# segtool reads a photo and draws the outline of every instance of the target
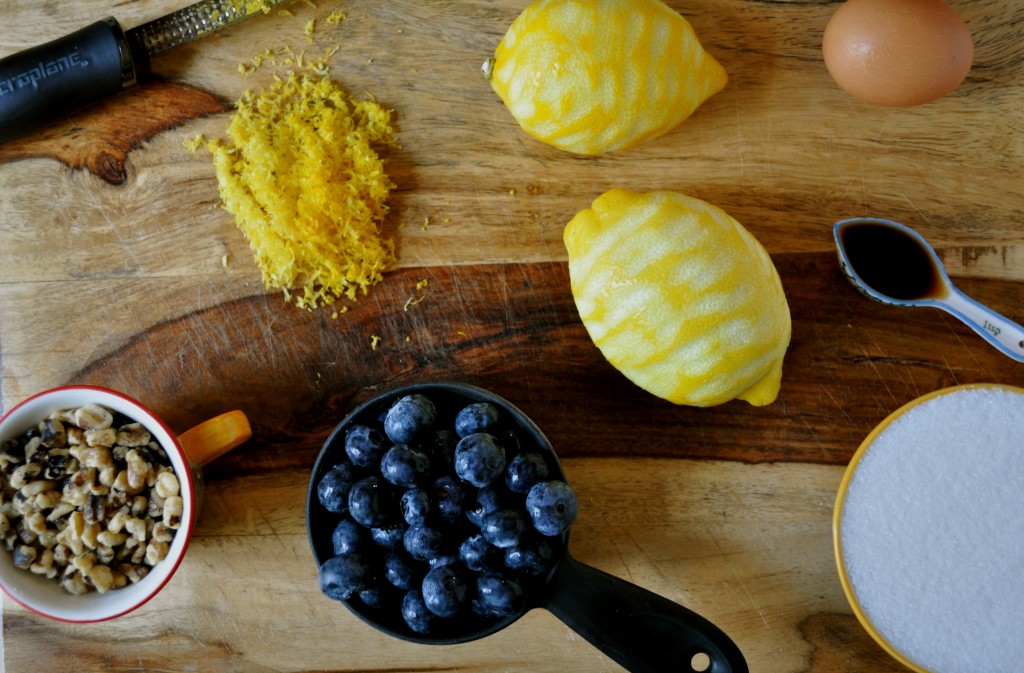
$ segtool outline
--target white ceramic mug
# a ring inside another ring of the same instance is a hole
[[[191,538],[201,505],[201,466],[246,441],[251,435],[249,424],[243,412],[232,411],[205,422],[178,436],[155,414],[136,400],[116,391],[92,386],[68,386],[53,389],[34,395],[14,407],[0,419],[0,442],[20,437],[46,419],[54,411],[79,408],[87,404],[97,404],[143,425],[166,452],[178,479],[183,508],[180,524],[165,558],[154,565],[146,576],[136,583],[102,593],[92,592],[82,595],[74,595],[64,590],[57,581],[15,566],[12,553],[0,548],[0,585],[9,597],[30,610],[46,617],[61,621],[79,623],[103,621],[123,615],[146,603],[167,584],[181,563]]]

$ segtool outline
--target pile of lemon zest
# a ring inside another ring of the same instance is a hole
[[[426,279],[421,279],[415,286],[417,290],[421,290],[428,286],[429,284],[428,280]]]
[[[342,12],[338,11],[334,11],[328,16],[326,20],[328,23],[337,25],[347,18],[346,14]]]
[[[380,337],[376,335],[371,335],[370,344],[371,342],[371,349],[375,351],[378,347],[381,341]]]
[[[514,189],[510,189],[509,188],[508,193],[511,196],[515,196],[516,192],[516,190]]]
[[[304,31],[306,38],[309,42],[313,42],[313,35],[315,31],[316,23],[316,19],[309,19],[305,26]]]
[[[466,335],[467,337],[467,333],[461,330],[460,330],[456,332],[457,335],[465,337]]]
[[[282,290],[286,299],[307,310],[332,303],[343,296],[353,301],[382,279],[382,274],[395,260],[394,241],[381,236],[381,224],[387,211],[386,201],[393,186],[373,145],[394,145],[391,112],[372,101],[355,102],[329,78],[291,72],[284,78],[275,73],[272,85],[257,92],[248,91],[236,102],[236,111],[227,129],[228,139],[207,141],[206,146],[213,156],[221,199],[252,248],[266,288]]]
[[[424,218],[424,221],[421,227],[421,230],[425,232],[427,229],[430,223],[430,217],[428,216]]]

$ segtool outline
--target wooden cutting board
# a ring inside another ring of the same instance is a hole
[[[835,220],[858,215],[890,217],[915,227],[933,243],[962,290],[1017,320],[1024,319],[1024,236],[1021,232],[1024,102],[1017,30],[1022,14],[1011,0],[952,1],[976,38],[976,63],[966,82],[945,100],[913,109],[879,109],[853,100],[834,86],[820,59],[821,32],[838,3],[670,0],[730,74],[729,84],[680,127],[646,146],[597,158],[571,156],[543,145],[522,133],[479,72],[524,1],[453,2],[322,0],[291,5],[292,17],[271,13],[155,59],[157,80],[36,135],[0,148],[0,405],[5,409],[39,390],[67,383],[104,384],[138,397],[180,431],[228,408],[242,408],[254,422],[254,440],[208,468],[208,502],[188,558],[165,593],[132,615],[108,624],[75,627],[45,621],[4,599],[3,658],[6,670],[340,670],[621,670],[545,612],[532,613],[502,634],[471,645],[425,650],[378,635],[317,591],[302,518],[308,472],[328,432],[351,407],[378,391],[406,382],[453,379],[489,387],[527,412],[552,440],[584,505],[571,542],[574,556],[695,608],[736,638],[755,671],[891,671],[898,667],[858,626],[838,587],[829,543],[832,501],[844,466],[870,428],[908,400],[950,384],[996,382],[1024,386],[1024,366],[1009,361],[948,315],[929,309],[895,309],[865,300],[839,274],[830,230]],[[606,363],[585,334],[569,290],[561,231],[570,217],[611,187],[679,190],[721,206],[749,229],[772,254],[791,306],[793,333],[779,399],[763,409],[736,402],[709,409],[679,408],[640,391]],[[183,146],[194,135],[222,136],[236,97],[273,80],[274,67],[243,75],[237,66],[265,48],[286,45],[315,54],[339,45],[330,62],[333,78],[357,97],[370,95],[394,110],[400,145],[384,154],[396,189],[385,228],[398,244],[399,262],[380,285],[340,316],[298,309],[263,288],[246,243],[220,204],[210,157]],[[117,4],[96,0],[66,4],[1,1],[0,56],[56,37],[112,13],[128,28],[179,7],[169,0]],[[324,20],[334,10],[347,16],[337,27]],[[317,20],[312,44],[303,35],[308,20]]]

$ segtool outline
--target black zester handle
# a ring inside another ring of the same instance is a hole
[[[114,18],[108,18],[50,42],[14,54],[0,60],[0,142],[14,139],[72,112],[121,91],[136,82],[135,66],[124,32]]]
[[[139,69],[147,67],[150,56],[218,31],[253,14],[269,12],[271,8],[291,0],[201,0],[191,5],[125,32],[113,18],[106,19],[48,43],[0,59],[0,143],[16,138],[136,83]]]

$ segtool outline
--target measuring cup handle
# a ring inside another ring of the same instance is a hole
[[[179,441],[186,456],[191,464],[202,467],[248,440],[252,434],[248,419],[242,411],[234,410],[217,416],[197,425],[179,436]]]
[[[727,635],[711,622],[685,607],[647,590],[577,561],[567,554],[558,566],[550,584],[546,608],[586,640],[633,673],[679,673],[689,671],[708,673],[748,673],[748,666],[740,650]]]
[[[1024,362],[1024,328],[984,305],[977,302],[956,288],[953,289],[940,305],[945,310],[958,318],[997,348],[1013,359]]]

